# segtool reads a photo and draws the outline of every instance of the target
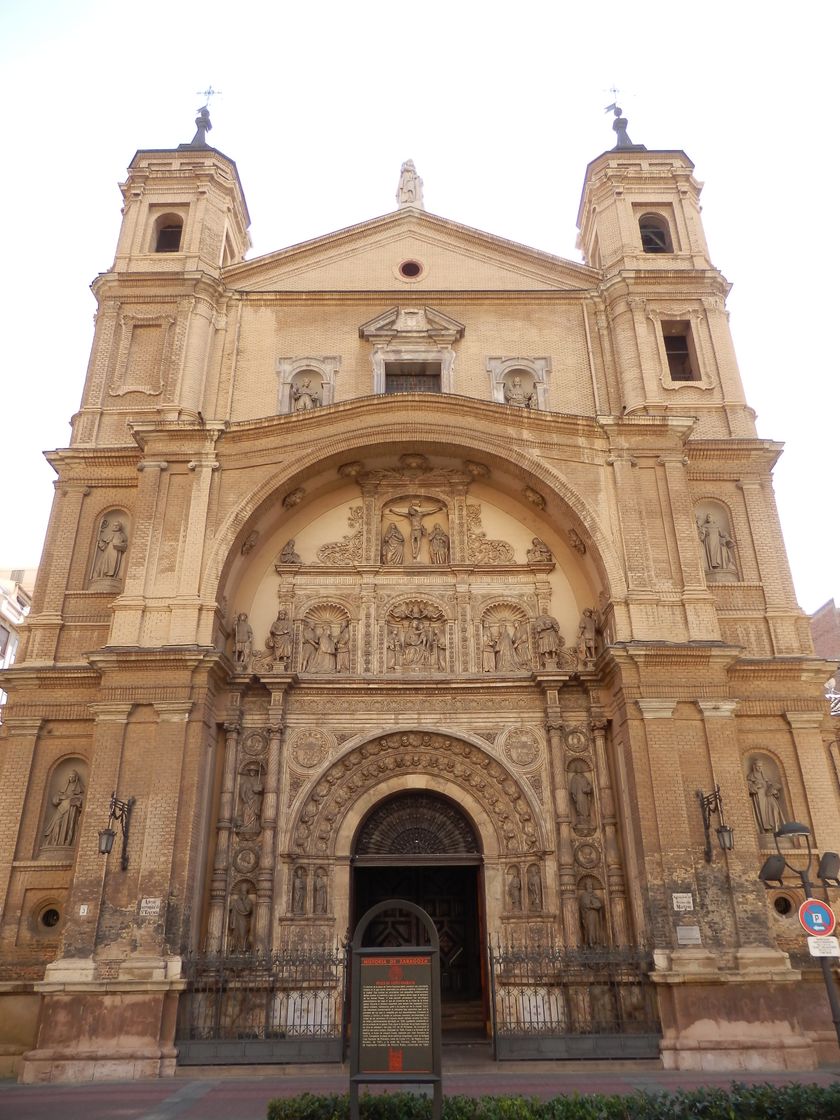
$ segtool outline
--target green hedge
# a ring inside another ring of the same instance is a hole
[[[443,1103],[443,1120],[838,1120],[840,1116],[840,1081],[827,1088],[806,1084],[790,1084],[782,1086],[732,1084],[729,1089],[711,1088],[625,1095],[577,1094],[542,1101],[535,1098],[447,1096]],[[349,1113],[348,1094],[319,1096],[304,1094],[298,1097],[275,1099],[269,1102],[267,1120],[347,1120]],[[431,1120],[431,1100],[408,1092],[361,1096],[361,1120]]]

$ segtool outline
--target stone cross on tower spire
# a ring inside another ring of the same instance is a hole
[[[402,164],[398,189],[396,195],[399,208],[411,207],[425,209],[423,201],[423,182],[417,173],[415,166],[411,159]]]

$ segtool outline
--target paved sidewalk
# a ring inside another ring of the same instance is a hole
[[[348,1086],[348,1067],[322,1066],[180,1068],[175,1079],[92,1083],[73,1085],[22,1086],[10,1081],[0,1082],[0,1119],[5,1120],[148,1120],[265,1120],[267,1101],[276,1096],[290,1096],[305,1092],[345,1092]],[[756,1083],[786,1084],[792,1081],[828,1085],[840,1079],[840,1065],[806,1073],[710,1074],[663,1071],[658,1062],[514,1062],[501,1064],[457,1061],[444,1064],[444,1093],[448,1095],[521,1095],[545,1098],[572,1093],[653,1091],[713,1085],[727,1086],[734,1080]]]

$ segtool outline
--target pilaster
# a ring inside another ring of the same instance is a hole
[[[27,793],[29,789],[29,778],[43,721],[39,718],[23,718],[7,717],[4,724],[7,736],[2,754],[3,764],[0,774],[0,937],[6,905],[7,895]]]
[[[807,806],[813,831],[814,845],[821,851],[829,850],[840,851],[840,805],[838,801],[836,780],[832,772],[821,732],[824,716],[823,712],[788,712],[785,715],[793,737],[807,799]]]

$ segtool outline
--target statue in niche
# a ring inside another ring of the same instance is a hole
[[[402,164],[396,199],[400,208],[407,206],[415,206],[423,208],[422,179],[418,176],[413,160],[408,160]]]
[[[302,562],[301,558],[297,553],[295,549],[295,539],[291,538],[285,543],[279,554],[275,563],[277,565],[300,565]]]
[[[399,565],[403,563],[405,538],[395,523],[390,522],[382,539],[381,552],[381,561],[383,565]]]
[[[321,397],[317,390],[312,387],[312,381],[310,377],[306,377],[298,384],[292,387],[292,398],[295,411],[304,411],[311,410],[319,406],[321,402]]]
[[[292,895],[292,912],[296,914],[304,914],[306,910],[307,878],[307,872],[303,867],[296,868],[293,876]]]
[[[240,774],[239,791],[240,814],[239,814],[237,831],[241,833],[255,835],[261,831],[261,813],[264,791],[262,768],[257,763],[248,767]]]
[[[558,622],[553,616],[541,615],[535,621],[534,625],[537,636],[537,645],[541,668],[556,668],[559,655],[565,644],[564,640],[560,633]]]
[[[102,519],[96,545],[96,551],[92,568],[92,579],[119,580],[123,558],[128,546],[128,537],[125,531],[121,520],[110,521],[106,518]]]
[[[747,776],[747,782],[759,831],[774,833],[785,821],[781,803],[781,785],[765,774],[762,762],[758,759],[754,759]]]
[[[568,785],[569,793],[576,817],[575,825],[590,826],[592,822],[593,787],[588,772],[583,769],[575,768],[570,772]]]
[[[416,601],[394,608],[388,621],[388,634],[386,646],[386,666],[395,670],[425,668],[434,671],[446,671],[446,642],[445,619],[441,611],[431,606]]]
[[[482,671],[492,673],[496,671],[496,651],[495,638],[492,627],[485,627],[483,633],[482,656]]]
[[[494,655],[494,672],[508,672],[517,671],[521,668],[514,643],[514,631],[509,623],[503,623],[491,628],[491,645]]]
[[[74,769],[70,773],[63,789],[55,794],[51,800],[54,810],[43,832],[44,846],[71,847],[75,842],[78,824],[81,814],[85,788],[79,773]]]
[[[506,403],[516,407],[531,408],[534,397],[533,389],[526,387],[523,383],[520,374],[515,374],[509,381],[505,381],[504,386],[504,398]]]
[[[340,630],[336,639],[336,672],[350,672],[350,624],[345,622]]]
[[[229,930],[228,949],[229,953],[248,952],[251,947],[251,929],[253,913],[253,902],[248,893],[246,884],[241,881],[238,893],[232,895],[230,900],[228,926]]]
[[[578,629],[578,653],[581,661],[590,662],[594,661],[596,657],[597,641],[597,617],[593,608],[585,608],[582,614]]]
[[[319,867],[315,873],[313,888],[313,913],[322,915],[327,913],[327,874],[325,869]]]
[[[433,529],[428,535],[429,553],[432,565],[445,565],[449,563],[449,547],[450,543],[448,535],[439,523],[435,523]]]
[[[542,890],[540,870],[538,864],[533,864],[528,867],[527,874],[527,884],[528,906],[529,911],[534,913],[542,911]]]
[[[522,910],[522,884],[520,871],[518,867],[512,867],[508,873],[508,881],[507,894],[509,909],[517,912]]]
[[[234,625],[234,663],[238,669],[246,670],[250,663],[253,645],[253,632],[248,620],[248,614],[241,611],[237,616]]]
[[[550,563],[554,561],[553,553],[551,551],[539,537],[532,538],[532,547],[526,551],[527,559],[529,563]]]
[[[418,559],[423,538],[429,534],[422,523],[424,518],[442,510],[446,508],[444,503],[438,502],[425,506],[413,498],[405,509],[399,509],[393,506],[389,507],[388,513],[408,519],[410,529],[410,540],[412,557],[414,561]]]
[[[331,627],[327,624],[322,624],[314,627],[314,634],[316,645],[314,653],[308,664],[309,671],[315,673],[332,673],[336,672],[337,652],[336,640],[333,635]]]
[[[272,651],[275,663],[280,664],[284,669],[287,665],[292,651],[292,633],[286,610],[280,607],[276,620],[272,623],[266,643],[266,648]]]
[[[697,519],[698,534],[702,547],[705,567],[708,572],[731,571],[735,569],[734,558],[734,542],[727,533],[723,531],[711,514],[707,513],[702,520]]]
[[[513,643],[517,661],[520,667],[525,668],[530,668],[531,664],[531,660],[528,631],[528,623],[524,620],[518,620],[515,626],[513,637]]]
[[[604,904],[593,888],[591,882],[587,882],[579,898],[579,909],[584,945],[591,947],[603,944],[602,921],[603,908]]]

